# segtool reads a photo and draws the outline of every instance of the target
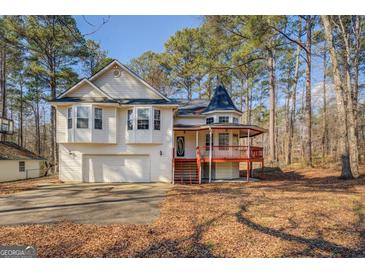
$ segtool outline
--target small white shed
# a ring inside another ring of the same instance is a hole
[[[37,155],[26,149],[21,147],[14,143],[1,141],[0,144],[0,182],[26,179],[39,177],[42,176],[42,169],[41,171],[42,163],[45,159]]]

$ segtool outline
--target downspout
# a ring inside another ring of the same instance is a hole
[[[210,142],[209,146],[210,144],[209,153],[209,183],[211,183],[212,171],[212,130],[210,126],[209,129],[209,134]]]

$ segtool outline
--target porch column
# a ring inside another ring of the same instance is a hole
[[[196,139],[196,158],[197,156],[199,144],[199,132],[200,131],[196,130],[196,135],[195,133],[196,137],[195,135]],[[199,160],[198,164],[197,162],[198,168],[198,173],[199,185],[201,182],[201,160]]]
[[[199,145],[199,139],[198,130],[196,130],[196,149]]]
[[[209,129],[209,136],[210,142],[209,140],[210,145],[209,150],[209,183],[211,182],[212,165],[212,130],[210,126]]]

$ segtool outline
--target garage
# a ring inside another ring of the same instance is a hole
[[[150,182],[150,159],[148,155],[84,155],[83,160],[83,180],[86,182]]]

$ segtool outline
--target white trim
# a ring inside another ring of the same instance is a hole
[[[91,105],[100,106],[113,107],[117,107],[121,106],[117,103],[105,103],[99,102],[101,103],[95,102],[50,102],[50,105],[57,107],[58,106],[62,106],[67,107],[65,106],[82,105],[86,105],[84,104]]]
[[[242,115],[243,112],[242,112],[235,110],[213,110],[208,112],[204,112],[201,114],[206,115],[208,115],[214,113],[239,113],[237,114]]]
[[[143,84],[150,89],[159,96],[168,101],[171,101],[148,83],[133,72],[127,67],[121,63],[117,60],[114,60],[108,65],[102,69],[94,75],[88,79],[91,81],[92,81],[97,78],[112,66],[116,64],[119,66],[137,80]]]
[[[87,79],[83,79],[80,81],[72,87],[68,89],[68,90],[61,94],[57,97],[55,98],[60,99],[64,97],[78,87],[85,83],[88,83],[92,87],[105,96],[110,99],[115,99],[103,91],[98,87],[92,83],[92,82]]]

